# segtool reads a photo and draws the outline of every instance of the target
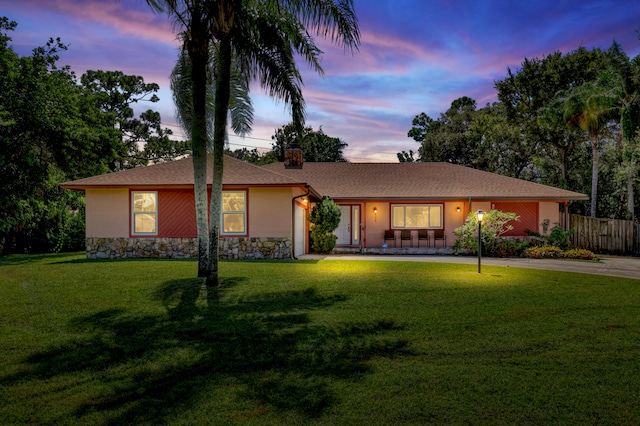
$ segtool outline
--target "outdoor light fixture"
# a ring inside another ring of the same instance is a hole
[[[374,207],[373,209],[373,213],[376,214],[377,214],[377,207]]]
[[[481,232],[481,225],[484,217],[484,213],[482,210],[478,210],[476,213],[477,218],[478,222],[478,273],[481,273],[481,251],[482,247]]]
[[[458,213],[462,210],[461,209],[460,207],[457,207],[456,210]]]
[[[377,221],[377,207],[375,207],[373,208],[374,218],[374,222]]]

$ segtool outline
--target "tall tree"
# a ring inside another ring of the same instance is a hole
[[[21,57],[11,48],[9,32],[15,30],[17,23],[4,17],[0,19],[0,188],[0,253],[14,251],[42,251],[66,249],[66,239],[72,227],[84,229],[82,214],[84,199],[80,194],[63,191],[58,185],[65,181],[106,172],[111,150],[117,142],[117,131],[102,112],[91,101],[91,95],[78,85],[74,75],[68,67],[58,67],[58,53],[68,48],[58,39],[50,39],[46,45],[35,48],[30,56]],[[84,236],[81,230],[80,245],[84,247]]]
[[[476,114],[477,101],[465,96],[453,101],[449,109],[445,112],[435,121],[428,122],[428,129],[425,133],[419,152],[421,161],[441,161],[468,166],[474,166],[478,161],[476,154],[475,147],[471,145],[468,135],[472,123]]]
[[[210,254],[208,209],[207,203],[208,199],[206,179],[206,174],[201,174],[206,168],[206,152],[213,152],[213,129],[215,105],[215,90],[213,73],[209,72],[207,76],[205,115],[206,114],[207,137],[204,157],[193,156],[195,177],[194,187],[199,254],[199,276],[206,277],[210,266],[209,258]],[[192,72],[193,68],[189,53],[183,48],[171,74],[171,87],[175,104],[177,109],[177,118],[191,139],[194,152],[199,149],[192,134],[194,122],[194,106],[192,94],[194,86]],[[232,72],[230,103],[231,119],[231,126],[236,134],[244,135],[250,132],[253,116],[253,108],[249,95],[249,79],[237,71],[237,63]],[[209,70],[215,70],[217,50],[215,44],[210,44],[209,61]]]
[[[138,118],[134,118],[134,112],[132,105],[141,102],[158,102],[160,98],[156,94],[160,87],[155,83],[145,83],[142,76],[127,75],[120,71],[88,70],[81,78],[81,83],[93,96],[93,100],[100,109],[113,117],[113,125],[121,132],[119,138],[120,142],[116,147],[113,160],[110,165],[111,171],[134,167],[147,164],[151,161],[168,161],[185,154],[188,150],[185,142],[171,140],[172,130],[161,127],[161,118],[159,113],[149,109],[141,113]]]
[[[618,173],[623,179],[626,185],[627,214],[630,219],[634,219],[635,213],[635,191],[634,186],[640,170],[640,149],[637,145],[637,138],[640,128],[640,54],[631,61],[618,43],[614,41],[607,54],[611,64],[609,70],[598,77],[597,83],[600,87],[609,85],[609,96],[618,98],[617,109],[619,113],[620,137],[622,142],[621,155],[621,163],[618,168]]]
[[[272,137],[272,150],[279,161],[284,161],[284,150],[292,146],[297,146],[303,151],[303,158],[305,162],[343,162],[347,161],[342,151],[349,145],[337,137],[330,137],[323,132],[322,127],[316,131],[311,127],[305,127],[301,133],[294,123],[290,123],[279,128]]]
[[[413,138],[416,142],[421,143],[424,141],[425,137],[429,131],[429,127],[434,120],[423,112],[413,118],[412,123],[412,127],[408,133],[408,137]]]
[[[323,73],[319,60],[321,51],[314,42],[309,31],[314,32],[348,48],[356,48],[359,42],[359,31],[351,0],[146,0],[155,10],[168,12],[184,35],[184,45],[191,62],[192,93],[193,105],[192,140],[195,180],[206,183],[206,144],[207,138],[206,103],[207,72],[210,61],[209,46],[215,41],[217,52],[216,68],[214,72],[215,102],[213,132],[213,181],[210,214],[209,253],[207,266],[203,272],[199,265],[199,275],[206,275],[208,285],[218,285],[218,247],[221,207],[224,145],[230,99],[230,85],[233,56],[239,62],[240,73],[260,82],[262,87],[271,95],[291,105],[293,120],[301,129],[304,118],[304,103],[301,91],[302,80],[295,62],[296,53],[318,72]],[[205,255],[199,245],[199,257]]]
[[[591,202],[590,213],[591,217],[596,217],[597,211],[600,141],[602,136],[611,120],[615,118],[615,109],[620,97],[618,92],[619,84],[616,80],[619,76],[606,71],[599,75],[598,79],[588,82],[558,94],[555,101],[559,103],[563,112],[563,118],[568,126],[577,126],[587,134],[591,144],[592,164],[591,195]]]
[[[558,51],[552,53],[542,58],[525,58],[520,68],[514,71],[508,68],[506,78],[495,82],[495,87],[498,91],[498,97],[510,123],[519,127],[525,145],[529,146],[530,154],[540,176],[537,177],[543,182],[563,187],[572,187],[576,182],[570,182],[571,167],[581,166],[581,162],[572,162],[573,151],[583,141],[576,137],[576,132],[560,120],[540,121],[541,116],[547,115],[546,110],[558,92],[580,85],[595,78],[599,70],[606,65],[606,58],[600,49],[589,50],[582,47],[565,55]]]

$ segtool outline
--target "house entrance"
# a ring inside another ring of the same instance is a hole
[[[340,224],[334,233],[338,238],[335,245],[360,245],[360,205],[339,205],[341,216]]]

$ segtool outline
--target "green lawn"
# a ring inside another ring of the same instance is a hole
[[[76,255],[14,256],[0,260],[0,424],[240,424],[290,425],[493,424],[595,424],[640,425],[640,280],[485,266],[480,276],[475,265],[369,261],[222,262],[223,288],[203,288],[195,278],[197,264],[192,261],[88,261]]]

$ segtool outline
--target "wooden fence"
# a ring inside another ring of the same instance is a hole
[[[570,238],[573,245],[579,248],[587,249],[597,253],[626,254],[640,254],[640,225],[633,221],[593,218],[576,215],[570,215],[570,228],[573,232]]]

